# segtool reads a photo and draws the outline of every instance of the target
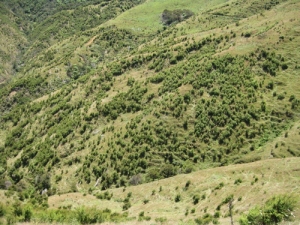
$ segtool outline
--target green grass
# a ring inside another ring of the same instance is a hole
[[[152,34],[158,30],[162,29],[161,16],[162,12],[166,9],[170,10],[179,9],[188,9],[192,11],[196,14],[203,12],[209,9],[212,9],[217,6],[220,6],[229,1],[223,0],[215,0],[211,1],[201,0],[198,1],[190,0],[183,1],[179,0],[148,0],[143,4],[139,5],[125,12],[119,16],[115,19],[108,22],[104,25],[116,25],[120,28],[131,30],[131,31],[145,35]]]
[[[21,46],[25,46],[26,40],[25,36],[22,32],[18,26],[15,21],[16,19],[15,15],[11,12],[0,2],[0,65],[1,63],[0,70],[0,84],[5,81],[9,80],[13,75],[15,69],[13,66],[20,54]]]

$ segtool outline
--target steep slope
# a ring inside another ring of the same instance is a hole
[[[185,9],[192,10],[194,13],[199,14],[220,6],[224,5],[229,2],[225,0],[219,0],[207,1],[203,0],[199,1],[195,1],[189,0],[185,1],[175,0],[169,0],[161,2],[150,0],[144,3],[127,11],[113,20],[108,21],[105,25],[115,25],[122,28],[138,33],[145,35],[150,35],[157,32],[157,30],[163,29],[163,24],[161,19],[162,13],[164,9],[172,10],[181,9]]]
[[[118,0],[112,1],[98,0],[76,1],[54,1],[44,0],[36,2],[28,1],[18,1],[20,0],[8,1],[4,0],[1,4],[2,28],[3,37],[1,39],[3,42],[3,48],[2,60],[9,65],[7,66],[10,70],[4,71],[7,78],[14,75],[15,70],[20,70],[20,74],[27,76],[28,72],[26,68],[22,70],[23,66],[38,67],[37,59],[42,56],[48,61],[53,59],[53,51],[46,50],[53,45],[82,32],[95,27],[129,9],[134,6],[143,2],[142,0],[126,1],[119,2]],[[28,40],[25,45],[24,38]],[[13,71],[10,67],[14,67]]]
[[[300,95],[298,73],[300,56],[297,46],[299,42],[299,16],[296,11],[300,9],[299,1],[250,1],[214,1],[199,10],[203,2],[199,0],[197,9],[195,1],[186,1],[186,8],[193,10],[196,6],[195,15],[183,22],[163,27],[159,23],[159,18],[149,17],[149,22],[154,24],[148,33],[130,28],[139,24],[139,19],[134,20],[133,24],[121,23],[131,16],[139,17],[147,5],[156,4],[155,13],[162,12],[172,3],[166,0],[161,6],[157,1],[148,1],[122,14],[120,8],[112,7],[121,15],[106,23],[101,20],[90,27],[87,24],[90,18],[74,19],[73,24],[82,23],[84,31],[75,30],[67,25],[62,30],[64,34],[57,32],[62,24],[66,24],[77,9],[71,9],[52,14],[39,24],[49,24],[54,21],[52,27],[38,25],[32,37],[33,43],[25,54],[26,60],[19,74],[20,78],[1,88],[1,110],[0,151],[2,155],[0,169],[2,188],[7,188],[7,182],[11,182],[11,188],[18,190],[23,200],[33,202],[37,195],[31,195],[32,190],[38,193],[47,188],[49,195],[81,190],[106,189],[143,183],[205,168],[222,166],[234,163],[245,163],[273,157],[296,157],[300,155],[298,144],[299,104]],[[100,5],[80,7],[81,13],[101,9]],[[112,1],[111,5],[118,6],[117,1]],[[38,29],[44,29],[39,35]]]
[[[14,74],[18,68],[16,67],[19,62],[19,58],[21,51],[24,47],[27,41],[25,37],[19,28],[17,24],[17,18],[1,1],[0,6],[0,85]]]

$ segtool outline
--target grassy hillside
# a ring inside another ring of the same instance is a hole
[[[159,1],[155,0],[149,0],[144,3],[127,11],[119,16],[114,20],[109,21],[105,24],[112,25],[116,25],[119,27],[130,30],[134,32],[140,33],[144,35],[148,35],[154,33],[163,28],[163,25],[161,21],[161,15],[164,9],[172,10],[179,9],[188,9],[192,11],[197,14],[199,14],[208,10],[211,10],[215,7],[219,7],[228,1],[222,0],[207,1],[203,0],[199,1],[186,0],[188,1],[172,0]]]
[[[275,159],[246,164],[204,170],[185,175],[179,175],[175,177],[161,180],[137,186],[116,189],[112,189],[107,192],[113,197],[109,200],[102,200],[98,198],[106,192],[100,192],[96,190],[92,192],[93,196],[87,193],[86,197],[89,201],[82,201],[81,196],[85,193],[72,193],[50,197],[49,202],[50,208],[67,207],[75,208],[83,205],[91,207],[95,206],[101,209],[108,208],[118,212],[122,212],[123,203],[121,200],[127,197],[128,193],[132,193],[130,200],[132,206],[128,209],[129,215],[138,219],[140,213],[143,211],[145,216],[151,217],[152,224],[156,220],[156,224],[160,224],[157,218],[166,218],[164,224],[194,224],[194,219],[201,217],[206,213],[213,215],[217,210],[220,205],[220,217],[218,220],[220,224],[230,224],[230,218],[228,214],[228,204],[221,204],[227,196],[234,195],[234,222],[237,223],[240,216],[248,211],[256,205],[262,205],[270,198],[275,195],[286,193],[290,193],[296,196],[299,191],[299,158],[288,158],[286,159]],[[300,219],[299,202],[296,214],[298,220]],[[195,196],[199,197],[199,203],[194,203]],[[175,199],[179,195],[180,199],[177,203]]]
[[[288,158],[284,159],[270,159],[252,163],[240,165],[235,165],[211,169],[203,170],[186,175],[182,175],[145,184],[123,188],[113,189],[106,191],[95,190],[87,192],[79,187],[78,193],[69,193],[61,195],[57,195],[49,197],[49,211],[57,209],[62,209],[77,210],[81,207],[96,208],[99,210],[111,210],[119,214],[123,213],[124,200],[129,196],[131,207],[127,210],[128,214],[127,221],[120,223],[129,225],[138,224],[199,224],[196,219],[208,215],[214,215],[215,220],[220,224],[229,225],[230,223],[228,204],[223,202],[231,195],[233,199],[233,218],[234,224],[237,224],[242,215],[247,213],[250,209],[256,206],[262,206],[269,199],[276,195],[289,193],[298,199],[299,187],[299,158]],[[298,224],[300,218],[299,201],[293,214],[295,215],[294,222],[289,224]],[[32,224],[44,222],[48,224],[50,218],[32,217]],[[38,211],[33,214],[39,216]],[[179,200],[175,199],[180,196]]]
[[[22,49],[27,42],[26,38],[22,33],[16,23],[16,18],[14,14],[2,3],[0,3],[0,85],[9,78],[15,73],[17,69],[17,65],[20,59],[19,57]]]
[[[8,65],[4,65],[3,73],[7,77],[11,78],[16,69],[22,74],[29,72],[21,69],[24,65],[28,65],[38,67],[37,59],[43,57],[48,61],[53,59],[53,51],[48,51],[51,46],[77,34],[82,36],[82,32],[98,26],[104,22],[115,17],[130,8],[143,2],[142,0],[128,1],[107,1],[103,0],[69,1],[53,1],[43,0],[38,2],[13,0],[15,1],[5,1],[1,2],[1,23],[3,23],[2,30],[3,36],[1,40],[4,44],[2,57]],[[5,70],[8,66],[8,71]]]
[[[140,197],[130,202],[132,207],[122,211],[121,190],[125,187],[148,183],[143,186],[129,187],[135,190],[151,187],[161,180],[180,174],[171,182],[177,182],[186,177],[192,178],[191,172],[211,168],[247,163],[274,158],[296,157],[289,160],[298,160],[300,154],[299,143],[299,64],[299,17],[300,3],[294,0],[282,1],[257,0],[239,1],[187,1],[183,3],[171,1],[138,1],[82,2],[63,8],[63,4],[53,8],[42,21],[27,20],[33,31],[26,35],[29,41],[22,57],[23,61],[14,79],[0,88],[0,151],[3,156],[0,160],[0,188],[11,190],[22,202],[37,207],[47,207],[47,199],[39,194],[47,188],[47,195],[54,199],[71,192],[96,194],[101,191],[112,190],[120,195],[120,199],[109,202],[120,213],[115,219],[112,212],[100,211],[113,220],[122,220],[129,215],[137,217],[142,204]],[[178,209],[173,207],[173,193],[179,194],[180,187],[174,191],[169,191],[163,194],[172,198],[166,206],[170,213],[144,208],[144,216],[157,217],[158,212],[166,215],[168,222],[173,216],[175,221],[193,219],[194,213],[188,213],[189,217],[184,216],[187,207],[192,207],[190,202],[180,201]],[[170,10],[182,9],[190,10],[195,14],[168,26],[162,26],[160,15],[165,9]],[[212,211],[220,199],[216,198],[206,205]],[[239,185],[232,184],[225,195],[241,191],[233,188]],[[243,204],[238,212],[245,212],[250,209]],[[276,191],[265,196],[264,200],[275,195]],[[188,199],[183,190],[183,199]],[[24,19],[28,16],[19,13]],[[253,200],[252,204],[262,203]]]

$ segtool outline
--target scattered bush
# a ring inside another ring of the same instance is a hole
[[[191,183],[190,179],[189,181],[187,181],[185,185],[185,189],[188,189]]]
[[[177,202],[181,201],[181,196],[182,195],[178,194],[175,196],[175,202]]]
[[[151,217],[147,216],[144,215],[144,211],[143,211],[139,213],[139,216],[138,221],[143,221],[144,220],[148,221],[151,220]]]
[[[103,199],[110,200],[112,198],[113,194],[112,192],[111,194],[107,191],[106,191],[103,193],[96,194],[96,197],[99,199]]]
[[[251,37],[251,33],[250,32],[246,32],[244,35],[244,37],[248,38]]]
[[[224,187],[224,183],[222,182],[220,183],[219,184],[219,185],[215,187],[215,190],[219,190],[223,188]]]
[[[285,98],[284,94],[278,94],[277,99],[279,100],[283,100]]]
[[[226,204],[233,200],[233,195],[232,194],[228,196],[222,201],[222,204]]]
[[[205,213],[202,217],[198,218],[195,219],[196,224],[201,225],[205,225],[210,223],[214,221],[213,220],[215,221],[214,224],[218,221],[213,219],[215,219],[211,214],[207,213]]]
[[[170,164],[166,164],[162,166],[161,171],[161,173],[160,171],[161,175],[165,178],[171,177],[175,175],[176,175],[176,168],[172,165]]]
[[[281,65],[282,69],[283,70],[284,70],[288,69],[288,65],[285,63],[284,63]]]
[[[220,211],[216,211],[213,216],[215,218],[220,218],[221,214]]]
[[[293,217],[293,210],[295,209],[297,200],[294,196],[286,195],[280,195],[272,198],[267,201],[263,207],[258,207],[258,206],[251,209],[248,214],[242,216],[239,221],[240,225],[257,224],[277,224],[284,220],[286,221],[290,221]]]
[[[129,202],[124,202],[123,206],[122,207],[122,208],[125,212],[127,210],[131,207],[131,203],[128,201]]]
[[[193,198],[193,204],[195,205],[199,203],[200,197],[199,195],[194,195]]]
[[[6,211],[4,206],[1,202],[0,204],[0,217],[3,217],[5,215],[5,211]]]
[[[234,184],[239,185],[241,182],[242,184],[242,182],[241,178],[239,178],[235,180]]]
[[[155,218],[155,222],[163,223],[167,221],[168,220],[164,217],[158,217],[160,218]]]

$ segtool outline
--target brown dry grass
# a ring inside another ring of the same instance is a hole
[[[92,44],[93,42],[97,37],[98,36],[95,36],[91,38],[85,45],[86,47]]]
[[[51,196],[49,199],[49,206],[55,208],[71,205],[73,209],[79,206],[97,207],[102,209],[107,208],[117,212],[122,212],[122,201],[130,191],[132,193],[131,202],[132,206],[128,211],[130,217],[138,217],[139,213],[144,211],[145,215],[151,217],[153,222],[156,218],[165,217],[169,224],[177,224],[181,221],[185,221],[192,220],[204,214],[205,208],[208,213],[213,214],[220,203],[230,194],[234,194],[235,223],[237,221],[241,213],[247,212],[251,208],[256,205],[261,205],[268,199],[274,195],[288,193],[298,196],[300,192],[300,158],[288,158],[284,159],[271,159],[247,164],[243,164],[204,170],[188,174],[179,175],[174,177],[140,185],[108,190],[114,197],[110,200],[100,200],[91,195],[86,195],[82,193],[71,193],[58,196]],[[192,197],[196,194],[201,195],[205,194],[205,198],[195,205],[192,202]],[[221,224],[229,224],[231,220],[227,217],[220,219]],[[300,202],[295,213],[296,219],[300,219]],[[181,194],[182,200],[176,204],[174,199],[177,194]],[[225,204],[221,209],[222,216],[229,212]],[[186,191],[184,188],[187,181],[192,181],[190,186]],[[220,183],[224,183],[224,187],[219,190],[215,189]],[[242,179],[242,183],[238,185],[233,183],[238,179]],[[149,223],[138,223],[134,222],[123,223],[126,224],[151,224]],[[142,203],[146,199],[150,201],[146,204]],[[184,216],[187,209],[189,212],[188,216]],[[194,208],[195,214],[189,211]],[[158,191],[161,186],[163,191]],[[100,192],[95,189],[94,193]],[[259,179],[255,183],[255,178]],[[240,201],[237,200],[241,197]]]

